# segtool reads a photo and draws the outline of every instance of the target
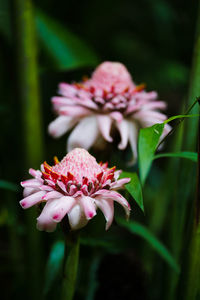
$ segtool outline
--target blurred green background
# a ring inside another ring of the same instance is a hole
[[[23,63],[30,58],[23,51],[23,46],[29,38],[22,33],[26,31],[26,21],[19,26],[21,0],[0,0],[0,84],[1,98],[0,109],[1,131],[1,153],[0,176],[1,199],[0,206],[0,263],[1,299],[57,299],[61,278],[61,264],[63,256],[62,234],[60,230],[52,234],[36,232],[34,210],[30,213],[22,211],[18,203],[22,196],[22,190],[19,185],[20,181],[28,177],[28,167],[39,168],[39,164],[46,160],[51,164],[54,154],[60,159],[65,155],[66,136],[54,141],[47,133],[47,126],[54,117],[50,100],[57,92],[57,86],[59,82],[79,81],[85,75],[89,76],[96,66],[105,60],[122,62],[126,65],[136,83],[146,83],[148,91],[157,90],[160,98],[168,103],[167,116],[179,114],[185,105],[189,86],[189,80],[195,37],[195,27],[197,19],[198,1],[164,0],[84,1],[33,1],[34,10],[28,8],[35,19],[31,28],[35,28],[38,66],[34,72],[39,79],[40,103],[34,114],[28,110],[24,101],[31,95],[33,103],[36,96],[31,89],[24,88],[26,95],[21,95],[26,76]],[[82,236],[80,265],[77,288],[75,299],[97,300],[102,299],[152,299],[183,299],[183,289],[187,265],[182,267],[182,272],[178,274],[175,261],[180,265],[187,251],[180,254],[180,249],[187,246],[187,238],[183,241],[182,237],[185,229],[186,235],[190,232],[191,223],[186,222],[188,199],[183,209],[175,207],[173,200],[179,198],[185,187],[192,200],[191,189],[194,190],[195,179],[191,181],[179,178],[181,168],[188,168],[179,160],[159,160],[154,164],[147,183],[144,188],[145,216],[132,200],[132,219],[137,222],[132,232],[114,223],[109,232],[104,233],[104,219],[100,215],[88,225]],[[163,150],[171,151],[184,143],[184,132],[180,130],[176,137],[176,147],[170,137]],[[123,153],[115,150],[109,159],[119,167],[123,164]],[[193,164],[189,171],[191,176],[195,174],[195,168]],[[99,158],[108,156],[111,148],[105,154],[99,154]],[[174,183],[178,189],[174,196]],[[137,223],[145,227],[138,228]],[[188,150],[196,151],[188,146]]]

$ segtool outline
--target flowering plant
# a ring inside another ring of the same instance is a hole
[[[114,167],[109,169],[106,163],[97,163],[95,158],[89,154],[86,150],[77,148],[67,154],[60,163],[55,157],[55,166],[49,166],[45,161],[41,166],[41,170],[30,169],[29,172],[34,178],[20,183],[24,188],[24,199],[19,202],[23,208],[28,208],[42,202],[46,203],[40,215],[37,219],[37,227],[39,230],[54,231],[58,222],[62,220],[67,213],[72,231],[81,228],[87,224],[88,220],[92,219],[96,214],[96,209],[99,208],[104,214],[106,221],[106,229],[108,229],[112,223],[114,215],[114,206],[113,202],[116,201],[124,207],[127,217],[129,217],[130,210],[130,206],[126,199],[116,191],[122,187],[131,180],[128,178],[118,179],[121,171],[116,171]]]
[[[121,138],[118,148],[122,150],[126,148],[129,141],[133,154],[134,161],[137,157],[137,142],[138,132],[141,127],[146,127],[151,126],[157,123],[162,123],[167,116],[157,110],[166,109],[166,103],[162,101],[157,101],[157,93],[153,91],[149,92],[145,92],[145,85],[135,85],[129,73],[122,63],[104,62],[96,68],[90,79],[87,79],[80,83],[71,83],[73,84],[61,83],[59,86],[59,96],[52,98],[53,107],[58,116],[49,126],[49,133],[54,137],[58,138],[75,126],[69,137],[67,144],[67,150],[70,151],[76,147],[81,147],[88,149],[97,143],[97,139],[101,136],[108,142],[114,141],[111,135],[112,124],[119,131]],[[166,135],[170,130],[170,126],[166,124],[163,133],[162,137]]]

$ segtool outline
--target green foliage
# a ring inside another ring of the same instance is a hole
[[[91,48],[82,40],[74,34],[67,29],[66,26],[63,26],[51,17],[46,15],[45,13],[38,10],[36,16],[37,33],[41,43],[46,53],[50,58],[55,69],[61,70],[65,70],[83,67],[86,66],[95,66],[98,62],[97,56]]]
[[[132,233],[137,235],[145,239],[160,256],[177,272],[181,271],[180,270],[179,267],[174,259],[168,250],[146,227],[141,224],[137,222],[133,221],[126,222],[123,218],[117,218],[117,222],[122,226],[128,230]]]
[[[47,262],[45,275],[44,290],[44,294],[47,294],[51,289],[53,285],[53,284],[57,278],[58,277],[60,277],[60,273],[62,268],[62,265],[64,257],[64,242],[62,241],[56,241],[53,245],[50,251],[50,253]]]
[[[188,159],[194,162],[197,162],[198,158],[198,154],[194,152],[185,151],[185,152],[170,153],[166,153],[156,154],[154,157],[154,159],[169,157],[182,158]]]
[[[156,124],[150,127],[145,128],[141,129],[139,133],[138,146],[138,154],[139,166],[140,176],[142,184],[144,184],[149,171],[153,160],[154,154],[158,145],[161,136],[164,128],[164,124],[162,123],[160,124]]]
[[[19,186],[15,184],[5,180],[0,180],[0,189],[4,189],[9,190],[14,192],[18,192],[19,190]]]
[[[143,200],[142,189],[140,181],[138,177],[137,173],[123,172],[120,174],[120,178],[124,178],[128,177],[132,179],[131,180],[128,184],[125,185],[126,190],[129,192],[136,202],[143,212],[144,212],[144,207]]]

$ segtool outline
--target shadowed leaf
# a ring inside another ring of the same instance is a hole
[[[154,236],[152,232],[151,232],[144,226],[134,221],[130,221],[128,222],[122,218],[118,218],[116,219],[119,224],[128,230],[132,233],[137,235],[145,239],[160,256],[174,269],[177,273],[180,272],[178,264],[176,262],[166,247]]]
[[[16,192],[20,191],[19,190],[19,189],[18,185],[15,184],[5,180],[0,180],[0,189],[4,189]]]
[[[44,294],[47,294],[51,288],[52,285],[54,281],[57,277],[59,275],[64,257],[64,242],[62,241],[57,241],[52,247],[49,257],[47,262],[45,279],[44,290]]]
[[[180,152],[172,153],[167,153],[157,154],[154,156],[154,160],[155,159],[166,157],[170,157],[183,158],[188,159],[194,162],[197,162],[198,158],[198,154],[194,152],[188,152],[190,151],[186,152],[188,151],[184,152]]]
[[[82,40],[70,31],[65,27],[61,26],[57,21],[51,18],[42,12],[37,10],[36,19],[37,33],[42,45],[46,51],[48,55],[52,60],[53,64],[56,69],[64,70],[83,67],[97,65],[98,61],[97,57],[93,50]]]
[[[120,176],[120,178],[124,178],[128,177],[132,179],[131,180],[128,184],[125,185],[126,190],[129,192],[141,209],[144,213],[144,207],[143,200],[142,189],[140,181],[138,177],[137,173],[123,172],[122,172]]]

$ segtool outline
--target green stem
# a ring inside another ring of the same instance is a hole
[[[197,191],[195,207],[194,221],[193,228],[191,243],[189,251],[190,257],[189,263],[190,262],[188,269],[188,279],[186,293],[186,298],[184,299],[190,299],[192,300],[199,299],[200,295],[200,216],[199,218],[200,210],[200,188],[199,184],[200,176],[200,120],[199,118],[198,151],[198,159],[197,180]]]
[[[35,35],[35,29],[33,8],[31,0],[13,0],[13,12],[15,21],[14,32],[14,36],[16,40],[16,46],[17,71],[17,76],[19,92],[19,96],[21,103],[23,144],[24,154],[24,168],[38,168],[43,159],[43,141],[41,129],[42,128],[41,115],[41,107],[39,93],[38,68],[37,63],[37,55]],[[26,213],[27,219],[27,223],[26,227],[27,231],[27,252],[28,260],[27,271],[29,275],[28,278],[29,299],[38,299],[40,294],[41,277],[41,249],[39,235],[35,228],[36,211],[33,208],[31,211]]]
[[[61,299],[64,300],[72,300],[74,296],[76,283],[77,272],[78,268],[79,254],[79,234],[77,231],[73,231],[66,235],[65,244],[65,255],[64,262],[63,275],[62,290]]]
[[[196,180],[192,180],[195,175],[195,166],[188,161],[184,161],[177,172],[180,174],[177,181],[177,192],[176,197],[173,202],[173,213],[172,215],[170,235],[171,241],[171,247],[176,259],[182,263],[182,272],[180,277],[174,274],[169,273],[169,285],[167,291],[167,299],[177,299],[177,289],[179,279],[180,281],[180,285],[179,294],[182,294],[180,299],[195,299],[195,290],[197,290],[197,284],[199,286],[197,269],[193,268],[195,259],[195,264],[197,268],[200,268],[200,261],[197,260],[195,253],[199,246],[198,235],[198,229],[193,226],[194,230],[191,230],[192,226],[192,218],[195,221],[194,213],[191,214],[191,219],[190,218],[189,213],[194,211],[195,203],[196,200],[194,194]],[[194,46],[194,50],[190,84],[188,98],[188,105],[191,105],[196,97],[199,97],[200,93],[200,13],[200,1],[199,3],[196,37],[196,41]],[[198,124],[198,118],[191,118],[188,122],[184,124],[184,136],[182,144],[184,150],[190,151],[195,151],[197,142]],[[194,251],[189,260],[189,270],[185,271],[188,263],[188,243],[186,244],[187,237],[185,236],[186,228],[189,233],[189,243],[190,251]],[[192,108],[191,114],[196,114],[200,111],[197,105]],[[192,282],[190,277],[189,279],[188,274],[193,278]],[[178,186],[185,187],[178,189]],[[184,284],[187,280],[187,285]],[[191,297],[187,298],[189,294]]]

